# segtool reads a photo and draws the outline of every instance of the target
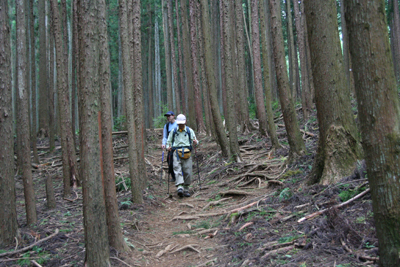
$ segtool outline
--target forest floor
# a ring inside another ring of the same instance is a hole
[[[318,126],[315,119],[303,123],[299,114],[308,153],[287,165],[289,149],[281,116],[277,119],[279,140],[283,147],[276,151],[271,151],[269,139],[260,136],[257,131],[238,136],[243,163],[229,163],[223,158],[215,142],[205,135],[198,135],[200,143],[193,161],[193,180],[191,188],[192,197],[179,199],[173,182],[167,186],[166,163],[161,166],[161,130],[147,131],[147,162],[148,186],[144,193],[144,204],[137,205],[130,202],[129,180],[122,180],[128,178],[128,162],[125,158],[127,138],[118,134],[114,141],[116,175],[120,218],[124,237],[132,251],[128,252],[111,251],[111,266],[174,266],[178,267],[205,266],[377,266],[378,244],[375,231],[370,192],[354,200],[350,199],[369,189],[367,179],[357,174],[342,179],[339,183],[329,186],[307,185],[307,177],[311,171],[318,138]],[[22,180],[16,176],[17,209],[21,238],[14,246],[0,250],[0,254],[32,245],[59,230],[58,234],[52,238],[33,246],[29,250],[0,257],[0,266],[83,266],[85,251],[82,212],[82,192],[78,188],[73,199],[65,200],[62,196],[62,172],[59,152],[51,157],[46,152],[46,140],[40,140],[41,167],[33,171],[37,204],[38,224],[32,227],[26,225]],[[57,208],[50,210],[46,206],[45,179],[47,175],[52,175],[56,194]],[[318,211],[322,213],[299,222],[303,218]],[[352,200],[346,205],[336,207],[347,200]]]

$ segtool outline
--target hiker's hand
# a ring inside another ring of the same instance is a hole
[[[162,145],[162,150],[165,150],[166,146],[167,145]]]
[[[172,149],[172,147],[170,147],[166,149],[168,150],[166,151],[171,151]]]
[[[198,143],[198,141],[197,140],[193,140],[194,145],[197,145]]]

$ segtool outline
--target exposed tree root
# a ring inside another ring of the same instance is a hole
[[[175,250],[170,252],[170,254],[176,253],[177,252],[182,251],[186,249],[189,249],[194,251],[200,254],[201,252],[197,249],[193,247],[195,246],[199,246],[196,244],[189,244],[191,245],[187,245]]]

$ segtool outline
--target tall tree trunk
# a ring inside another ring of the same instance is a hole
[[[397,177],[400,172],[400,164],[398,146],[400,139],[400,109],[395,75],[391,56],[385,12],[385,0],[372,0],[367,2],[350,0],[345,2],[346,16],[349,32],[349,45],[353,63],[356,93],[359,105],[361,132],[368,176],[371,191],[374,216],[379,244],[379,266],[399,266],[400,238],[400,183]]]
[[[119,2],[120,14],[120,23],[121,45],[122,54],[126,56],[122,57],[123,63],[123,78],[124,82],[126,110],[128,134],[128,140],[129,144],[128,148],[129,162],[129,169],[132,187],[132,201],[135,203],[143,203],[142,190],[139,178],[138,161],[138,155],[136,145],[136,138],[134,110],[134,102],[132,89],[133,87],[132,76],[130,72],[130,56],[129,41],[127,5],[126,0],[122,0]]]
[[[100,83],[99,62],[100,45],[98,27],[100,23],[99,12],[97,3],[90,0],[78,0],[78,6],[79,14],[78,18],[79,54],[79,87],[80,141],[81,170],[83,199],[83,219],[85,235],[85,265],[89,266],[104,267],[110,266],[109,253],[109,245],[106,218],[106,210],[104,198],[104,178],[101,168],[102,164],[100,147],[101,131],[100,127],[101,123]],[[52,0],[54,8],[57,6],[56,0]]]
[[[353,172],[355,163],[361,157],[361,147],[359,141],[357,129],[351,109],[349,92],[349,88],[346,84],[346,80],[344,72],[338,29],[338,25],[336,13],[336,5],[334,0],[327,1],[319,0],[312,3],[305,1],[305,8],[308,25],[308,31],[310,44],[312,69],[314,76],[314,81],[317,89],[315,93],[318,121],[320,134],[318,146],[312,173],[310,176],[310,183],[319,182],[323,184],[329,184],[337,182],[341,178],[349,175]],[[329,72],[329,79],[325,76]]]
[[[221,98],[220,102],[222,102],[222,111],[221,113],[225,116],[227,113],[227,108],[226,91],[225,64],[226,64],[225,59],[225,51],[224,53],[225,48],[225,44],[226,40],[224,40],[224,20],[223,16],[224,8],[222,0],[219,1],[220,5],[220,44],[221,50],[220,48],[221,58],[221,62],[220,66],[221,72],[221,93],[220,98]]]
[[[71,51],[72,59],[72,66],[71,81],[72,79],[71,88],[72,86],[71,93],[72,97],[71,99],[72,113],[71,118],[72,132],[74,140],[75,148],[77,143],[76,134],[76,128],[78,120],[77,117],[77,89],[78,79],[77,56],[80,53],[77,51],[78,45],[77,30],[77,0],[72,0],[72,43]]]
[[[270,76],[270,59],[268,55],[268,44],[270,41],[267,36],[270,30],[267,13],[270,10],[267,10],[265,0],[261,0],[259,4],[259,9],[261,29],[262,51],[263,68],[263,72],[265,87],[265,96],[267,123],[267,127],[268,133],[271,139],[272,147],[276,149],[280,147],[276,131],[276,127],[274,121],[274,117],[272,107],[272,86],[271,79],[275,77]]]
[[[162,10],[163,26],[164,38],[165,60],[166,75],[167,85],[167,100],[168,110],[172,110],[174,109],[173,100],[172,77],[171,64],[171,55],[169,38],[168,19],[168,11],[167,4],[162,0]],[[174,33],[171,33],[171,37],[172,35]],[[168,1],[170,0],[165,0]]]
[[[191,67],[193,83],[194,92],[193,92],[195,112],[196,127],[194,127],[198,132],[203,133],[205,132],[204,120],[203,120],[201,100],[200,87],[198,69],[198,57],[197,59],[198,52],[197,41],[196,12],[196,8],[194,0],[190,0],[190,24],[191,46]]]
[[[168,23],[170,36],[169,37],[170,43],[171,61],[171,65],[174,84],[174,90],[173,90],[175,98],[175,109],[174,109],[177,114],[181,114],[180,101],[180,96],[178,82],[177,67],[177,63],[175,57],[175,40],[174,36],[173,17],[172,0],[165,0],[167,1],[168,13]]]
[[[70,187],[71,183],[75,188],[79,183],[79,179],[77,173],[77,166],[76,155],[72,132],[72,127],[70,117],[70,109],[69,92],[67,84],[67,72],[65,69],[65,55],[62,48],[63,46],[61,34],[61,28],[59,12],[57,2],[52,0],[53,27],[56,50],[57,78],[59,113],[61,125],[61,136],[62,156],[63,170],[64,192],[64,197],[68,197],[72,191]]]
[[[279,0],[269,0],[269,4],[271,15],[271,26],[273,45],[276,72],[279,91],[279,97],[282,111],[290,149],[290,156],[295,156],[302,155],[305,151],[305,146],[299,127],[293,99],[290,90],[285,57],[284,44],[282,32],[282,28],[280,8],[280,4]]]
[[[299,49],[300,58],[301,78],[301,83],[302,91],[301,95],[302,103],[302,108],[304,121],[308,120],[311,111],[312,105],[312,97],[310,96],[310,92],[307,63],[306,60],[306,55],[305,38],[304,34],[305,30],[305,26],[303,22],[304,20],[304,13],[301,14],[298,1],[293,1],[294,5],[295,17],[295,21],[297,33],[297,37]],[[304,5],[302,0],[302,5]]]
[[[181,26],[180,20],[179,9],[178,4],[179,6],[179,1],[175,1],[176,20],[177,30],[178,53],[179,59],[179,70],[180,82],[179,91],[180,95],[179,100],[180,98],[181,103],[177,103],[177,105],[182,107],[181,113],[186,114],[187,110],[186,111],[185,96],[185,89],[184,91],[185,85],[184,73],[183,70],[184,68],[182,56],[182,41],[180,31],[180,24]]]
[[[25,204],[26,212],[27,224],[30,225],[37,222],[36,203],[33,185],[31,166],[30,134],[29,121],[29,101],[27,91],[27,82],[26,69],[27,65],[26,58],[27,53],[26,40],[25,15],[26,9],[24,4],[25,0],[17,0],[16,3],[17,23],[16,27],[17,31],[17,42],[18,72],[17,71],[18,79],[18,122],[17,120],[18,133],[20,136],[20,146],[22,158],[21,160],[22,166],[21,166],[24,189]]]
[[[397,68],[395,73],[397,82],[397,84],[400,84],[400,22],[399,7],[398,0],[392,0],[393,10],[393,19],[394,25],[393,30],[394,28],[393,37],[394,37],[392,41],[394,45],[395,53],[394,52],[396,64],[398,64],[398,68]]]
[[[155,90],[156,92],[155,97],[157,105],[153,106],[155,107],[155,116],[161,115],[162,113],[161,91],[161,83],[160,54],[159,32],[159,26],[157,17],[156,16],[155,27]],[[122,50],[122,46],[121,44],[121,48]]]
[[[261,57],[260,48],[260,35],[259,28],[258,5],[258,0],[251,0],[251,14],[252,42],[253,62],[253,66],[255,94],[256,105],[258,121],[259,121],[259,130],[261,135],[265,136],[269,135],[267,133],[268,124],[267,126],[267,118],[265,109],[263,88],[262,85]]]
[[[154,97],[153,76],[153,60],[152,39],[152,11],[150,11],[150,20],[148,38],[149,47],[148,48],[148,74],[147,72],[148,78],[148,96],[147,100],[148,106],[148,112],[149,128],[152,129],[154,128],[153,120],[154,116],[154,100],[153,102]]]
[[[17,235],[18,228],[16,206],[15,186],[14,175],[14,152],[13,129],[12,102],[12,86],[11,63],[10,32],[8,8],[8,0],[0,0],[0,88],[0,174],[0,225],[0,247],[5,247],[11,245]]]
[[[190,43],[189,20],[187,12],[187,0],[181,0],[181,7],[182,29],[182,37],[184,56],[183,55],[185,69],[187,89],[186,91],[188,100],[187,107],[187,122],[189,126],[196,130],[195,118],[194,95],[194,90],[193,77],[191,62]]]
[[[36,53],[35,44],[34,23],[35,19],[34,18],[33,1],[29,1],[29,9],[30,13],[29,17],[30,21],[30,39],[31,55],[30,59],[31,69],[31,77],[30,75],[31,83],[31,98],[32,102],[31,115],[32,119],[31,130],[31,139],[33,152],[34,162],[38,164],[39,160],[37,148],[37,127],[36,94],[37,94],[36,89],[36,56],[35,58]]]
[[[100,155],[104,185],[104,189],[108,235],[109,245],[119,251],[129,250],[123,236],[118,213],[118,204],[115,187],[115,179],[113,157],[112,139],[111,98],[109,93],[111,89],[110,84],[110,58],[108,44],[108,39],[106,13],[106,4],[104,0],[99,0],[99,43],[99,75],[100,79],[99,84],[101,107],[101,132]]]
[[[346,23],[345,18],[344,4],[344,0],[340,0],[341,23],[342,37],[343,57],[344,61],[343,61],[345,77],[346,77],[346,85],[350,88],[351,88],[350,77],[350,66],[349,43]],[[351,90],[349,91],[353,92],[355,91]]]
[[[133,91],[135,103],[135,113],[136,135],[136,140],[138,156],[138,160],[139,180],[143,190],[146,187],[147,179],[146,167],[144,155],[145,149],[145,145],[146,135],[144,124],[144,116],[143,95],[142,88],[143,84],[142,77],[142,58],[141,35],[141,22],[140,18],[141,0],[133,0],[133,33],[134,51],[133,55],[134,83]]]
[[[286,8],[287,30],[288,53],[289,65],[289,82],[291,90],[292,96],[295,100],[296,92],[296,81],[295,72],[296,74],[295,67],[295,53],[294,38],[293,29],[292,16],[291,9],[290,0],[285,0]]]
[[[221,116],[219,110],[217,95],[217,89],[215,73],[214,66],[212,41],[211,34],[211,28],[210,23],[208,1],[206,0],[201,0],[202,16],[202,27],[204,39],[205,57],[205,68],[207,79],[207,85],[209,92],[210,103],[212,115],[217,137],[217,142],[221,148],[223,157],[230,157],[230,152],[229,143],[226,135],[224,129]]]
[[[240,114],[239,119],[240,117],[241,128],[243,133],[247,133],[250,127],[249,112],[247,96],[246,88],[247,90],[246,81],[245,60],[244,55],[245,57],[244,42],[244,35],[243,28],[244,30],[243,15],[243,9],[241,0],[235,0],[236,29],[237,42],[238,66],[238,93],[240,104]]]
[[[55,146],[56,125],[59,125],[59,123],[56,123],[56,116],[58,113],[55,108],[57,106],[55,103],[56,95],[54,86],[55,82],[54,78],[55,72],[54,73],[55,67],[55,59],[54,38],[52,22],[52,16],[50,12],[48,18],[49,24],[48,22],[49,28],[48,26],[49,31],[48,38],[48,51],[49,55],[47,60],[48,66],[46,66],[48,71],[48,88],[47,90],[48,96],[47,95],[48,100],[49,120],[49,149],[51,153],[54,152]]]
[[[45,21],[46,13],[45,0],[38,0],[38,8],[39,16],[38,14],[39,26],[39,127],[40,131],[48,131],[48,127],[49,127],[48,123],[49,119],[48,118],[49,114],[48,105],[48,98],[47,69],[46,44],[47,40],[46,35],[46,26]]]
[[[225,116],[229,132],[229,139],[230,145],[231,159],[237,162],[241,162],[240,152],[238,143],[236,121],[235,116],[234,85],[233,68],[232,70],[233,62],[233,46],[232,48],[233,40],[232,27],[231,20],[233,13],[233,4],[228,0],[223,0],[224,11],[223,15],[224,27],[224,42],[225,66],[226,79],[227,101],[227,112]]]

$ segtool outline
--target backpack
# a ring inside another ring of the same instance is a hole
[[[190,129],[187,125],[186,128],[186,133],[187,133],[189,138],[189,142],[190,146],[188,147],[182,147],[176,148],[173,150],[178,150],[178,154],[180,158],[185,159],[189,158],[191,155],[192,146],[192,142],[190,133]],[[177,126],[174,130],[172,138],[172,142],[171,145],[175,144],[174,143],[175,136],[177,133],[178,128]]]

